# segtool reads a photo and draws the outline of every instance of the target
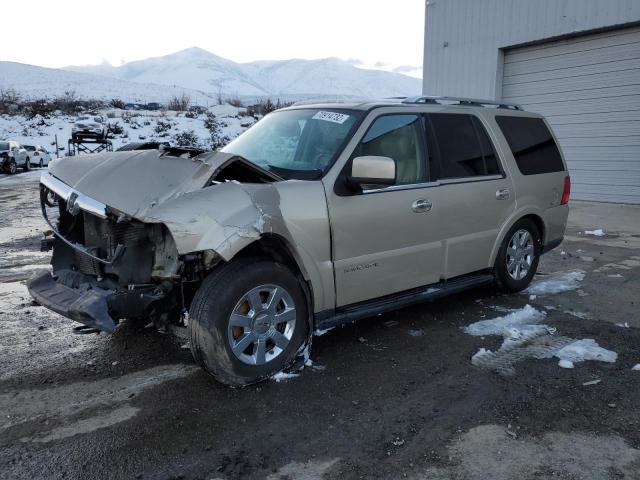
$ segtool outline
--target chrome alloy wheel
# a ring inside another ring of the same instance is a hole
[[[234,308],[228,322],[228,340],[230,348],[236,357],[245,364],[254,365],[263,365],[275,359],[286,349],[292,338],[295,329],[296,317],[296,310],[292,296],[283,288],[276,285],[269,284],[255,287],[242,296]]]
[[[514,233],[509,242],[506,252],[506,265],[509,275],[515,280],[521,280],[526,277],[530,270],[534,259],[534,246],[533,239],[529,231],[525,229],[520,229]]]

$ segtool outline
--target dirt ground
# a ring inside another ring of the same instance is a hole
[[[72,322],[32,304],[22,284],[36,268],[47,268],[48,254],[39,253],[39,233],[43,228],[37,197],[37,171],[12,177],[0,176],[0,478],[13,479],[238,479],[517,479],[640,479],[640,372],[631,368],[640,363],[640,211],[615,231],[606,229],[604,237],[583,234],[621,211],[612,205],[601,216],[574,215],[564,244],[542,258],[537,283],[576,271],[585,276],[562,293],[500,296],[491,289],[481,289],[369,319],[313,338],[312,365],[287,381],[269,381],[244,389],[224,388],[194,365],[184,339],[125,323],[113,335],[73,335]],[[576,363],[573,369],[559,368],[558,358],[511,358],[514,370],[510,376],[471,364],[472,356],[482,348],[497,351],[504,340],[499,336],[471,336],[462,329],[470,324],[519,311],[528,304],[542,314],[549,338],[594,339],[599,346],[618,354],[615,362],[591,361]]]

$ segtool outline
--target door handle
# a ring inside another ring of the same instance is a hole
[[[413,212],[418,213],[426,212],[431,210],[432,206],[432,202],[430,200],[426,199],[418,199],[413,202],[412,207]]]
[[[509,199],[510,195],[510,193],[509,189],[505,188],[501,189],[496,190],[496,199],[499,200],[504,200]]]

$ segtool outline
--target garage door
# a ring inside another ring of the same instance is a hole
[[[503,100],[519,103],[527,110],[544,114],[553,127],[563,149],[572,177],[572,198],[576,199],[630,203],[640,203],[640,27],[588,35],[505,51],[503,77]]]

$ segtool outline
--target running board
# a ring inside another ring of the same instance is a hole
[[[477,287],[490,284],[494,282],[493,274],[483,272],[459,277],[453,279],[371,300],[317,313],[314,317],[315,321],[315,329],[322,330],[358,320],[419,303],[434,300]]]

